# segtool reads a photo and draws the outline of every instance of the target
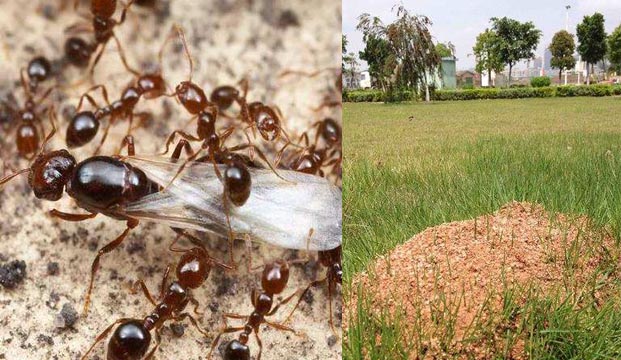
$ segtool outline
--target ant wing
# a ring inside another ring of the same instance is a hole
[[[272,170],[249,168],[252,180],[251,196],[243,206],[237,207],[231,204],[230,211],[231,228],[237,236],[247,234],[253,240],[259,240],[284,248],[320,251],[330,250],[341,245],[342,239],[342,191],[324,178],[292,171],[279,170],[279,175],[288,180],[280,179]],[[137,202],[128,205],[125,211],[130,215],[146,218],[153,213],[159,214],[158,218],[175,223],[170,226],[213,232],[227,237],[228,229],[223,199],[223,186],[216,174],[214,165],[210,163],[196,162],[188,163],[182,173],[169,185],[183,163],[160,157],[129,157],[125,160],[145,172],[148,177],[166,190],[150,195]],[[219,165],[220,172],[224,171],[224,165]]]

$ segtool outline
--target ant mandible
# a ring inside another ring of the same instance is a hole
[[[199,288],[207,279],[211,270],[215,265],[230,271],[229,266],[220,263],[210,257],[206,249],[202,246],[184,250],[173,247],[182,235],[181,233],[169,247],[170,251],[183,253],[176,267],[176,280],[166,287],[170,266],[165,271],[157,303],[147,288],[143,280],[136,281],[134,288],[139,284],[145,296],[154,307],[153,311],[142,319],[121,318],[110,325],[101,333],[97,336],[95,341],[81,359],[85,360],[99,342],[106,338],[115,326],[119,324],[108,343],[107,352],[107,359],[130,360],[141,360],[147,353],[146,359],[150,359],[159,347],[161,342],[160,332],[166,321],[172,320],[179,321],[188,318],[201,334],[208,335],[198,324],[197,320],[192,315],[183,311],[190,302],[194,304],[194,313],[197,314],[198,301],[191,295],[191,290]],[[151,340],[151,331],[155,331],[156,344],[147,355]]]
[[[230,341],[226,346],[224,353],[224,360],[250,360],[250,349],[247,344],[250,336],[253,332],[259,346],[259,352],[256,360],[260,360],[263,346],[259,336],[260,325],[265,324],[275,329],[283,331],[289,331],[296,334],[295,330],[282,324],[271,322],[265,318],[276,313],[280,307],[290,301],[296,294],[296,292],[274,305],[274,296],[283,292],[288,282],[289,276],[289,264],[285,261],[279,260],[265,265],[261,280],[262,290],[260,293],[254,289],[251,294],[251,299],[254,309],[249,316],[230,313],[223,314],[223,319],[225,327],[216,337],[212,343],[207,359],[210,359],[213,351],[223,334],[242,331],[239,335],[238,339]],[[237,327],[229,327],[227,324],[227,318],[236,319],[242,319],[247,322],[243,326]]]

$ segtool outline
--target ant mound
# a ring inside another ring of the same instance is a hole
[[[423,339],[412,346],[431,356],[466,354],[480,358],[488,358],[485,354],[477,355],[477,345],[473,345],[472,339],[478,336],[488,342],[509,327],[515,329],[515,324],[494,324],[509,296],[519,305],[524,303],[526,294],[543,294],[555,292],[566,295],[576,293],[586,284],[605,276],[598,268],[606,259],[606,248],[612,248],[612,238],[593,229],[587,217],[547,213],[542,206],[512,201],[493,214],[470,220],[448,223],[425,230],[370,265],[367,271],[356,275],[352,283],[346,323],[354,321],[359,299],[370,308],[371,315],[399,315],[401,326],[411,333],[410,339]],[[514,358],[520,358],[519,352],[523,354],[523,344],[517,343]],[[481,336],[480,331],[491,324],[493,333]]]

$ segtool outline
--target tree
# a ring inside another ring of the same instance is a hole
[[[343,72],[345,70],[345,66],[347,49],[348,41],[346,35],[343,34],[342,37],[342,68]]]
[[[359,58],[366,61],[369,67],[369,73],[374,82],[374,86],[385,90],[386,80],[391,74],[392,68],[390,67],[392,56],[390,46],[387,40],[370,35],[362,37],[365,42],[365,49],[359,52]]]
[[[561,79],[563,70],[567,70],[574,67],[576,62],[573,55],[575,50],[575,45],[573,37],[570,33],[564,30],[561,30],[555,34],[549,47],[552,55],[551,62],[551,67],[554,68],[559,69],[559,82]]]
[[[350,79],[354,80],[354,82],[357,78],[357,75],[359,63],[355,54],[353,53],[348,53],[347,55],[343,56],[344,68],[344,74],[348,75]]]
[[[577,25],[578,51],[582,58],[587,64],[587,84],[590,84],[590,65],[595,64],[600,61],[603,60],[607,50],[606,34],[604,26],[604,16],[600,13],[595,13],[594,15],[583,17],[583,22]]]
[[[500,58],[498,53],[497,44],[498,39],[494,31],[487,29],[484,32],[480,33],[477,37],[475,46],[473,48],[473,52],[476,58],[476,62],[475,71],[481,74],[486,71],[488,75],[488,84],[492,85],[491,72],[499,73],[504,70],[504,63]]]
[[[495,51],[501,61],[509,67],[509,75],[508,84],[511,85],[511,79],[512,69],[515,64],[522,60],[533,58],[539,41],[543,33],[536,28],[532,22],[528,22],[522,23],[516,20],[505,17],[501,18],[492,18],[492,31],[496,33],[497,40],[495,43]]]
[[[448,44],[440,43],[436,44],[435,48],[438,54],[441,58],[454,56],[455,52],[455,48],[453,44],[450,42],[446,43]]]
[[[366,37],[372,36],[386,40],[394,57],[392,75],[389,85],[389,91],[396,87],[403,87],[413,89],[418,92],[424,87],[426,100],[430,101],[429,84],[429,76],[438,72],[442,61],[436,52],[430,31],[431,21],[427,16],[412,15],[401,5],[396,8],[397,19],[389,25],[384,25],[380,19],[367,13],[360,15],[357,29],[363,32]]]
[[[621,74],[621,25],[619,25],[608,38],[608,55],[609,61],[611,65],[611,70]]]

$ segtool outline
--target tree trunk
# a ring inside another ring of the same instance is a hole
[[[559,71],[559,84],[561,84],[562,80],[562,72],[563,70],[562,67]]]
[[[488,69],[488,87],[492,87],[492,80],[491,75],[492,69]]]
[[[508,82],[507,87],[510,88],[511,84],[512,67],[512,63],[509,63],[509,71]]]
[[[586,75],[587,79],[586,80],[586,84],[589,85],[590,85],[590,67],[588,61],[586,64],[586,71],[587,69]]]

